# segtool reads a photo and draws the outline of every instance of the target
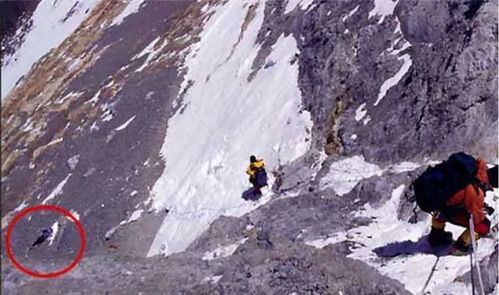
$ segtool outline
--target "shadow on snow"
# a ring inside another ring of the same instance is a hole
[[[443,256],[448,255],[452,246],[452,242],[451,244],[434,247],[430,246],[427,239],[427,234],[417,241],[413,241],[409,240],[391,243],[374,249],[373,252],[377,254],[380,257],[395,257],[401,255],[424,254],[428,254],[438,256]]]
[[[255,201],[259,200],[262,195],[260,192],[260,194],[255,192],[253,188],[250,188],[243,192],[242,197],[244,200],[249,201]]]

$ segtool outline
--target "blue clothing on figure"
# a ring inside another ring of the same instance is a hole
[[[53,229],[51,228],[45,228],[47,229],[43,229],[41,234],[37,239],[29,248],[30,251],[33,247],[34,247],[42,243],[46,240],[52,235],[53,231]]]

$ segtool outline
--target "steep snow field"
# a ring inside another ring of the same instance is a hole
[[[184,87],[190,79],[194,82],[184,96],[182,110],[170,119],[162,154],[166,162],[165,171],[153,188],[153,208],[158,211],[166,207],[170,210],[155,238],[148,255],[169,254],[182,251],[207,228],[214,219],[221,215],[240,216],[268,200],[271,195],[267,188],[261,200],[255,204],[243,200],[240,195],[250,186],[245,171],[251,154],[264,159],[270,177],[273,169],[294,159],[306,152],[309,146],[308,136],[312,125],[309,113],[302,111],[300,92],[297,85],[298,65],[289,63],[297,51],[295,40],[290,36],[281,36],[267,60],[276,63],[271,67],[261,70],[251,82],[246,81],[260,46],[254,42],[263,20],[264,3],[259,3],[254,17],[245,30],[240,31],[250,5],[259,1],[230,1],[224,5],[214,8],[214,14],[205,25],[199,42],[192,47],[186,63],[187,74],[184,78]],[[243,37],[238,41],[240,33]]]
[[[30,31],[26,33],[25,40],[15,52],[13,55],[4,57],[2,67],[1,90],[2,101],[6,96],[16,85],[21,78],[28,73],[32,66],[51,50],[59,46],[81,23],[87,16],[91,14],[91,10],[100,0],[87,0],[83,1],[75,0],[42,0],[37,7],[32,16],[32,26]]]

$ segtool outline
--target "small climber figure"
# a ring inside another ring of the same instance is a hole
[[[249,176],[249,180],[252,185],[253,185],[253,189],[256,194],[261,194],[261,187],[263,187],[267,185],[267,175],[264,167],[264,163],[263,159],[258,159],[253,155],[251,156],[250,157],[250,162],[249,166],[246,171],[246,172]]]
[[[50,227],[49,228],[43,229],[41,234],[36,240],[28,249],[28,251],[32,250],[34,247],[41,244],[50,237],[53,233],[53,229]]]

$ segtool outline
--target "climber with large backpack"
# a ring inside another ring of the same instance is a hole
[[[250,163],[246,171],[246,172],[249,176],[249,180],[252,185],[253,185],[253,189],[256,194],[261,194],[261,188],[267,185],[267,175],[264,167],[264,163],[263,159],[257,159],[254,155],[250,155]]]
[[[453,244],[449,254],[459,256],[469,254],[471,239],[470,230],[471,220],[473,221],[475,241],[487,235],[490,230],[490,221],[484,214],[491,215],[495,210],[484,202],[485,193],[493,187],[498,188],[498,166],[488,169],[486,163],[481,157],[476,158],[462,152],[452,154],[447,160],[433,167],[429,167],[413,182],[416,202],[423,211],[432,214],[431,230],[428,236],[428,243],[433,247],[448,245],[453,242],[452,233],[445,231],[446,222],[467,228]]]

